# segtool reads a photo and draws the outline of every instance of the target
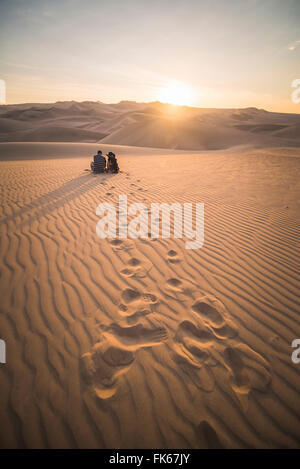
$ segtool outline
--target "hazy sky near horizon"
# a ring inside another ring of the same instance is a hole
[[[300,77],[300,0],[65,0],[0,0],[0,79],[5,79],[7,90],[7,103],[50,102],[61,100],[99,100],[105,102],[117,102],[121,100],[152,101],[159,99],[162,89],[175,80],[186,85],[191,91],[191,104],[200,107],[245,107],[250,106],[288,112],[300,112],[300,104],[295,104],[291,101],[292,81]]]

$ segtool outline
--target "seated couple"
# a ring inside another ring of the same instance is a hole
[[[91,164],[91,170],[94,172],[104,173],[105,172],[113,173],[117,173],[119,172],[119,168],[115,154],[112,151],[105,155],[109,158],[106,162],[106,158],[103,155],[101,150],[99,150],[97,154],[93,157],[94,160]]]

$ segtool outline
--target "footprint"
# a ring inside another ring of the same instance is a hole
[[[213,374],[210,370],[211,363],[211,358],[208,352],[199,348],[194,347],[198,349],[194,355],[188,351],[181,343],[178,348],[174,357],[175,362],[180,366],[182,370],[189,378],[193,382],[196,387],[201,389],[206,392],[212,392],[215,386],[215,380]],[[197,358],[195,361],[195,357]]]
[[[185,339],[184,344],[179,344],[177,351],[178,356],[180,357],[180,362],[183,357],[185,363],[188,363],[194,367],[199,368],[206,362],[210,359],[210,355],[208,351],[198,343],[192,339],[190,340]]]
[[[209,304],[209,300],[206,296],[202,298],[197,300],[192,306],[192,310],[198,314],[204,319],[212,325],[221,325],[223,322],[223,318],[221,314],[219,313],[217,309]]]
[[[142,295],[143,300],[147,303],[154,304],[156,304],[158,302],[158,298],[154,295],[149,293],[146,293]]]
[[[166,296],[172,298],[177,301],[181,303],[190,304],[190,298],[193,298],[194,293],[196,288],[191,286],[190,282],[181,279],[176,277],[172,277],[167,279],[165,284],[163,287],[164,292]]]
[[[211,330],[207,327],[205,325],[197,326],[192,322],[188,320],[186,320],[180,323],[175,336],[175,340],[185,343],[184,342],[185,337],[188,337],[196,339],[203,344],[210,343],[214,340],[214,336]]]
[[[122,245],[123,241],[121,239],[115,238],[117,239],[113,239],[109,241],[111,245],[112,244],[114,246],[118,246]]]
[[[122,367],[130,365],[133,361],[134,357],[132,352],[127,350],[112,346],[110,346],[102,355],[102,359],[103,359],[105,363],[112,367]]]
[[[152,313],[152,311],[148,309],[144,309],[136,311],[137,312],[128,311],[128,309],[125,310],[125,311],[120,308],[119,311],[120,316],[125,317],[128,324],[133,324],[137,323],[139,319],[144,317],[147,315]]]
[[[116,340],[121,344],[134,349],[156,345],[158,345],[167,339],[167,332],[165,328],[157,328],[153,329],[145,327],[141,324],[136,325],[127,327],[123,327],[116,323],[112,323],[108,328],[103,328],[105,334],[111,334],[115,340]]]
[[[131,258],[128,262],[129,265],[132,266],[136,267],[137,266],[141,264],[140,260],[136,258]]]
[[[167,285],[171,288],[175,289],[176,290],[180,289],[180,288],[182,284],[181,280],[180,280],[176,278],[171,278],[167,280]]]
[[[195,301],[192,305],[192,311],[198,315],[201,319],[211,327],[214,332],[215,336],[219,339],[234,338],[238,333],[237,328],[233,322],[227,318],[227,314],[224,305],[218,300],[210,295],[205,295]]]
[[[204,420],[199,424],[198,429],[198,433],[200,441],[200,447],[203,449],[224,449],[224,448],[215,430],[208,422]]]
[[[132,248],[132,241],[127,239],[125,240],[118,238],[116,238],[112,239],[108,238],[108,241],[111,245],[115,251],[121,250],[128,251]]]
[[[121,294],[121,301],[119,305],[119,312],[120,316],[125,317],[127,322],[131,324],[137,322],[138,319],[147,315],[153,312],[156,307],[159,300],[155,295],[148,293],[141,293],[136,289],[130,288],[126,288]],[[138,259],[132,258],[134,264],[136,264]]]
[[[153,265],[150,261],[147,260],[142,263],[139,259],[133,257],[129,259],[128,263],[128,267],[125,268],[121,270],[121,274],[127,277],[134,277],[132,276],[143,278],[141,277],[145,277]]]
[[[219,366],[218,355],[214,350],[217,344],[215,335],[211,327],[207,324],[201,321],[194,321],[186,319],[179,324],[174,337],[174,360],[188,377],[191,382],[198,388],[205,392],[211,393],[215,388],[217,382],[211,367]],[[169,279],[168,283],[176,288],[182,283],[179,279]]]
[[[185,342],[185,346],[186,350],[190,353],[191,357],[193,357],[193,361],[195,358],[197,364],[201,364],[209,361],[211,364],[211,358],[209,352],[205,349],[201,347],[199,347],[199,344],[195,343],[192,341],[188,342]]]
[[[135,270],[127,268],[121,270],[121,274],[127,277],[131,277],[135,275],[136,274]]]
[[[174,335],[174,359],[190,377],[195,385],[206,391],[214,389],[215,381],[221,375],[212,369],[217,366],[227,370],[229,377],[229,382],[234,394],[245,412],[248,408],[249,397],[252,392],[268,392],[271,381],[270,364],[259,354],[246,345],[238,341],[238,329],[225,307],[218,299],[207,294],[192,300],[190,308],[191,317],[180,322]],[[167,280],[168,289],[181,289],[183,296],[188,289],[182,288],[181,281],[175,277]],[[190,296],[194,296],[192,289]],[[273,341],[278,342],[276,336]]]
[[[230,375],[230,380],[232,388],[239,399],[244,410],[247,410],[248,406],[248,399],[250,392],[256,391],[265,392],[268,390],[271,380],[270,367],[266,360],[253,350],[244,344],[240,344],[227,347],[224,351],[224,358],[227,369]]]
[[[222,327],[212,327],[214,333],[218,339],[223,339],[221,340],[227,339],[231,339],[237,336],[238,334],[237,327],[234,325],[235,324],[227,319],[226,324],[221,326]]]
[[[224,357],[232,373],[233,383],[234,388],[239,392],[244,393],[249,393],[249,385],[250,381],[247,375],[242,358],[237,349],[230,347],[224,350]]]
[[[109,342],[105,341],[94,344],[91,352],[83,354],[80,360],[80,365],[81,375],[87,386],[91,388],[99,398],[104,399],[112,397],[117,390],[118,378],[121,374],[126,372],[129,368],[134,360],[134,355],[131,351],[124,348],[113,346]]]
[[[179,257],[176,251],[174,250],[169,250],[167,254],[168,255],[167,260],[171,263],[176,263],[180,262],[181,259]]]
[[[127,304],[129,304],[138,300],[141,296],[140,292],[138,290],[127,288],[122,293],[122,297],[123,301]]]

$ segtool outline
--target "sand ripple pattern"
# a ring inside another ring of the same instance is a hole
[[[284,207],[276,197],[279,182],[284,178],[283,187],[299,187],[299,159],[262,155],[240,157],[229,155],[193,156],[196,165],[190,174],[182,155],[173,158],[169,179],[164,180],[157,169],[167,158],[141,156],[128,157],[128,170],[116,176],[100,175],[95,177],[86,171],[88,158],[1,162],[1,281],[0,334],[7,342],[8,364],[0,367],[1,392],[0,441],[2,447],[77,448],[143,448],[234,448],[300,447],[299,370],[291,363],[289,343],[300,334],[299,303],[300,233],[297,212],[286,194]],[[182,240],[98,240],[95,231],[97,219],[95,208],[102,201],[116,202],[119,194],[129,194],[129,202],[181,202],[206,201],[205,247],[198,251],[186,251]],[[178,191],[180,178],[176,179],[176,167],[180,176],[185,170],[184,190]],[[240,197],[233,199],[229,189],[235,183]],[[223,168],[222,185],[215,174]],[[144,167],[139,166],[139,158],[144,158]],[[262,185],[268,176],[268,190]],[[288,159],[290,163],[289,169],[282,163]]]

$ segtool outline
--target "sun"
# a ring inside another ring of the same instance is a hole
[[[183,106],[186,105],[191,105],[192,93],[189,87],[183,83],[175,81],[171,83],[160,89],[158,96],[158,100],[163,103],[168,103],[170,104]]]

